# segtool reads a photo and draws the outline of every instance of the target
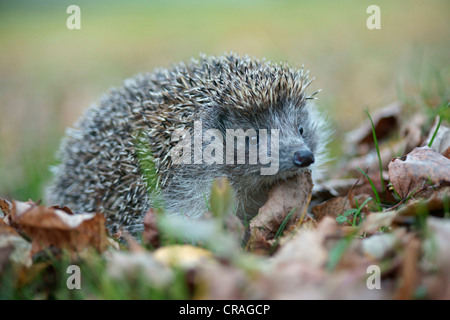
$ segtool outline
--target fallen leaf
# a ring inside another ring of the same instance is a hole
[[[330,249],[342,238],[341,228],[332,217],[325,217],[314,230],[299,230],[296,236],[282,247],[273,256],[268,267],[264,269],[262,275],[248,285],[248,293],[246,297],[253,299],[376,299],[389,298],[389,292],[378,290],[368,290],[366,285],[367,267],[371,262],[366,258],[356,259],[348,268],[333,272],[328,272],[325,267],[329,258]]]
[[[331,198],[341,196],[347,195],[348,191],[355,185],[358,180],[353,178],[351,179],[330,179],[319,183],[314,185],[313,190],[312,201],[317,198],[320,198],[322,202]]]
[[[228,300],[245,299],[245,290],[249,281],[248,277],[244,271],[232,265],[225,265],[214,261],[210,261],[197,266],[194,275],[194,279],[195,287],[193,299],[198,300]]]
[[[433,272],[436,268],[440,273],[444,274],[444,273],[448,274],[450,267],[450,251],[448,247],[450,240],[450,220],[446,219],[439,218],[433,217],[427,217],[427,226],[429,230],[424,246],[424,249],[426,253],[428,260],[432,262],[433,266]]]
[[[423,269],[427,272],[423,280],[423,286],[427,288],[427,298],[432,299],[450,299],[450,276],[449,272],[450,268],[450,251],[447,246],[450,242],[450,220],[433,217],[427,218],[427,225],[428,229],[427,236],[423,244],[424,258],[422,262]]]
[[[406,232],[405,229],[399,229],[391,233],[385,233],[375,234],[371,236],[361,239],[361,249],[364,255],[372,260],[379,261],[385,258],[389,255],[395,254],[395,247],[400,241],[402,237],[404,237]]]
[[[402,263],[400,279],[400,286],[394,296],[394,299],[403,300],[409,300],[414,298],[414,294],[417,287],[419,274],[418,265],[420,254],[421,243],[418,238],[412,238],[407,242],[404,254],[403,263]]]
[[[326,216],[330,216],[335,219],[338,215],[342,215],[346,211],[352,209],[350,202],[346,196],[342,196],[340,197],[332,198],[312,208],[311,212],[316,220],[319,221]],[[348,225],[348,223],[345,224]]]
[[[266,238],[266,234],[264,231],[257,228],[253,228],[252,231],[250,238],[247,243],[247,249],[252,252],[254,253],[263,255],[268,253],[271,249],[274,243]]]
[[[450,147],[448,148],[447,148],[443,154],[446,158],[450,159]]]
[[[31,255],[31,244],[18,234],[15,229],[7,225],[0,219],[0,248],[1,254],[0,263],[0,267],[7,265],[10,261],[27,267],[31,266],[32,262]]]
[[[393,102],[385,107],[377,110],[371,115],[373,122],[377,138],[379,141],[385,138],[395,131],[398,127],[400,122],[399,120],[401,115],[402,107],[399,102]],[[347,145],[351,146],[358,145],[358,154],[366,154],[374,143],[372,129],[372,125],[368,119],[363,125],[347,134]]]
[[[349,160],[345,166],[341,174],[349,174],[354,177],[360,177],[362,173],[356,168],[358,167],[365,170],[370,176],[375,175],[379,175],[379,160],[378,155],[376,149],[372,149],[371,151],[359,157],[355,157]],[[382,164],[382,169],[387,169],[390,162],[398,150],[403,150],[404,148],[403,144],[401,143],[394,145],[390,145],[384,144],[379,146],[380,152],[380,156]]]
[[[288,227],[280,238],[269,240],[269,242],[272,246],[273,249],[274,245],[282,246],[290,241],[298,233],[300,229],[305,229],[312,230],[317,228],[318,223],[311,215],[307,213],[305,219],[304,217],[303,221],[297,220]]]
[[[268,199],[264,205],[260,209],[258,215],[253,218],[250,223],[250,238],[248,242],[248,246],[250,250],[255,249],[261,249],[266,247],[266,243],[274,239],[281,225],[289,213],[293,212],[290,218],[290,223],[297,221],[305,216],[311,196],[312,184],[311,175],[309,171],[305,172],[292,178],[278,184],[269,192]]]
[[[338,225],[336,221],[330,217],[325,217],[318,225],[317,229],[304,229],[298,230],[296,235],[275,253],[272,261],[274,269],[278,265],[279,265],[293,261],[301,261],[306,264],[314,267],[323,268],[328,258],[328,250],[325,245],[326,240],[330,237],[336,235],[338,232]]]
[[[422,143],[424,138],[422,135],[422,128],[425,124],[427,119],[425,115],[418,113],[420,114],[415,114],[412,118],[407,120],[402,126],[400,131],[402,140],[400,141],[404,143],[402,150],[398,149],[393,150],[400,150],[400,154],[406,154],[412,151],[415,147],[419,147]]]
[[[387,212],[375,212],[368,214],[366,218],[363,222],[359,230],[359,234],[369,233],[370,234],[376,233],[380,228],[385,227],[390,227],[395,219],[398,215],[398,212],[394,211],[389,211]]]
[[[436,190],[429,188],[432,190],[426,190],[423,192],[417,194],[414,199],[412,199],[403,206],[401,208],[397,209],[398,215],[405,216],[414,216],[422,213],[425,209],[429,214],[443,216],[445,208],[449,205],[450,197],[450,186],[445,186],[447,187],[442,187]]]
[[[65,206],[61,207],[62,206],[52,206],[49,208],[54,209],[55,209],[63,211],[70,215],[74,215],[74,214],[71,209]]]
[[[14,201],[12,213],[13,221],[22,232],[32,239],[32,254],[36,253],[43,249],[52,246],[59,248],[65,248],[73,252],[78,252],[89,246],[93,246],[100,252],[104,251],[108,243],[106,235],[105,220],[104,216],[100,214],[85,214],[69,215],[64,211],[28,203]]]
[[[410,193],[418,190],[429,181],[435,185],[446,184],[450,183],[450,160],[438,153],[427,147],[419,147],[421,148],[416,148],[406,156],[392,160],[389,165],[389,176],[392,184],[396,191],[402,199],[406,198]]]
[[[0,276],[2,276],[5,269],[6,269],[10,262],[10,256],[11,254],[14,250],[14,246],[10,245],[6,246],[1,246],[0,244]]]
[[[114,278],[128,281],[132,281],[137,279],[141,280],[143,279],[149,282],[149,283],[158,287],[167,287],[171,282],[173,278],[173,272],[166,266],[155,259],[153,255],[147,252],[131,252],[115,251],[107,256],[107,271],[110,276]]]
[[[5,199],[1,199],[0,197],[0,218],[2,218],[5,216],[10,215],[12,207],[12,204],[8,201]]]

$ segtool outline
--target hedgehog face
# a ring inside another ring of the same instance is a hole
[[[222,111],[215,126],[223,133],[224,141],[230,144],[229,133],[235,133],[236,137],[234,145],[234,161],[226,165],[227,174],[235,176],[267,176],[263,179],[272,182],[278,179],[292,176],[307,168],[315,161],[314,154],[317,150],[318,140],[317,128],[311,121],[309,106],[304,103],[300,106],[287,102],[275,108],[269,108],[255,109],[253,113],[243,113],[242,110],[230,108]],[[273,166],[277,170],[272,170],[273,174],[262,174],[261,169]],[[270,159],[270,163],[263,157],[266,152]],[[239,155],[245,155],[243,160],[239,159]],[[257,158],[252,160],[256,150]],[[239,133],[244,136],[239,139]]]

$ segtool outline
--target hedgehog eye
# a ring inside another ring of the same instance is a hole
[[[303,135],[304,130],[302,126],[299,126],[299,130],[298,128],[300,135]]]
[[[255,135],[254,136],[250,136],[249,139],[249,143],[252,145],[257,145],[258,141],[258,137]]]

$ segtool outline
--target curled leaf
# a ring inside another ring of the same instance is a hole
[[[286,228],[296,221],[301,221],[305,215],[311,196],[312,185],[311,174],[307,171],[295,177],[276,185],[269,193],[268,199],[265,204],[261,207],[257,216],[250,221],[250,230],[249,249],[268,249],[271,247],[270,240],[273,240],[279,231],[282,225]],[[287,217],[289,221],[284,221]]]
[[[78,252],[91,245],[101,252],[106,248],[108,242],[106,237],[105,220],[104,216],[100,214],[84,214],[70,215],[66,212],[61,210],[42,206],[38,206],[34,204],[15,201],[13,205],[12,215],[14,224],[25,234],[32,239],[32,254],[51,246],[67,249],[72,252]]]
[[[430,182],[435,185],[446,184],[450,184],[450,160],[428,147],[419,147],[421,148],[416,148],[406,156],[392,160],[389,165],[389,176],[393,186],[400,197],[405,198],[411,193],[420,189],[425,184]]]

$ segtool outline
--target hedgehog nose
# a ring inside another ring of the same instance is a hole
[[[315,162],[314,156],[312,152],[308,150],[301,150],[295,152],[293,158],[293,162],[296,166],[301,167],[306,167]]]

